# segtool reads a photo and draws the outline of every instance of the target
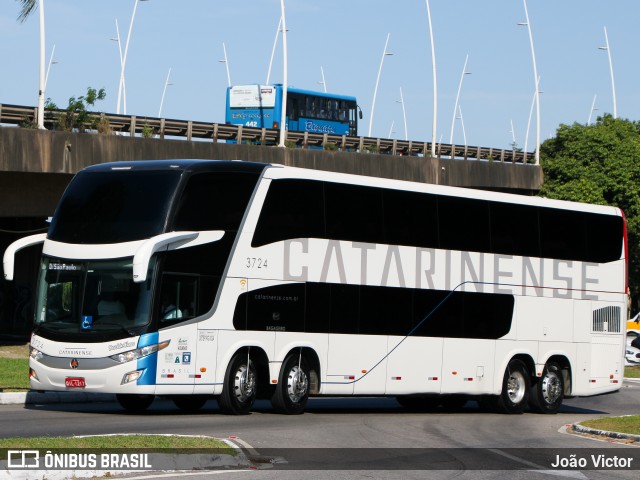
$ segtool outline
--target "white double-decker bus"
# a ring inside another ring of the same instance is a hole
[[[270,398],[275,410],[289,414],[303,413],[309,396],[396,396],[402,405],[412,408],[461,405],[469,398],[505,413],[519,413],[528,407],[546,413],[557,413],[565,396],[586,396],[619,390],[623,379],[627,277],[626,223],[620,209],[489,192],[238,161],[175,160],[110,163],[88,167],[76,175],[61,198],[47,234],[28,237],[11,244],[3,258],[5,278],[12,280],[15,251],[44,241],[31,342],[30,373],[32,389],[115,393],[123,408],[145,410],[157,395],[171,397],[179,408],[194,410],[216,397],[222,412],[248,414],[257,398]]]

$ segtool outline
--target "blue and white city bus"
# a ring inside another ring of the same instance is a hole
[[[519,413],[528,407],[546,413],[557,413],[565,396],[587,396],[619,390],[623,381],[627,278],[627,239],[624,215],[616,208],[240,161],[169,160],[110,163],[88,167],[74,177],[57,206],[48,233],[19,239],[6,250],[3,261],[5,279],[12,280],[15,253],[26,246],[43,242],[30,355],[31,389],[114,393],[125,409],[146,409],[156,396],[168,396],[182,409],[199,409],[208,398],[216,398],[223,413],[248,414],[256,398],[269,398],[277,411],[289,414],[303,413],[310,395],[395,396],[402,405],[413,408],[463,404],[468,398],[505,413]]]
[[[358,105],[355,97],[303,90],[288,86],[287,93],[286,128],[293,131],[327,134],[357,136],[357,113]],[[281,113],[283,85],[253,85],[231,86],[227,89],[226,111],[225,122],[229,124],[261,128],[278,128],[281,120]]]

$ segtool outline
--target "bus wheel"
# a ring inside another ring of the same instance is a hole
[[[201,395],[180,395],[172,398],[172,400],[177,407],[182,410],[190,412],[195,412],[201,409],[204,405],[208,399],[207,396]]]
[[[116,394],[116,398],[118,402],[125,410],[133,412],[143,412],[150,406],[154,399],[154,395],[121,394]]]
[[[304,358],[294,355],[289,355],[283,363],[280,373],[278,384],[272,398],[272,405],[275,410],[281,413],[288,414],[302,414],[306,406],[310,389],[310,371]]]
[[[248,414],[253,406],[256,396],[256,371],[253,362],[249,360],[246,353],[238,353],[232,359],[226,371],[223,389],[218,402],[221,410],[226,414],[241,415]]]
[[[542,375],[531,388],[530,403],[532,409],[538,412],[548,414],[554,414],[558,412],[561,406],[564,396],[564,380],[559,365],[554,362],[549,362],[545,367]]]
[[[504,375],[501,394],[496,399],[496,406],[498,411],[504,413],[513,414],[522,413],[527,406],[529,401],[530,379],[529,373],[527,367],[521,360],[513,359],[509,363]]]

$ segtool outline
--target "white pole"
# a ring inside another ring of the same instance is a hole
[[[274,57],[277,44],[278,37],[281,29],[282,21],[282,15],[279,20],[279,23],[277,28],[273,46],[266,80],[266,85],[269,85],[271,73],[272,65]]]
[[[539,86],[539,77],[537,71],[537,67],[532,32],[526,1],[527,0],[523,0],[526,19],[526,25],[528,29],[533,64],[536,106],[536,140],[535,161],[535,165],[539,164],[540,156],[540,109]]]
[[[460,104],[458,106],[459,112],[463,134],[464,145],[466,148],[467,144],[467,140],[463,117]]]
[[[468,60],[468,55],[467,53],[465,60],[458,88],[455,102],[454,106],[452,122],[451,128],[450,139],[449,143],[453,145],[453,136],[455,123],[456,113],[458,108],[458,104],[462,86],[463,80],[465,75],[470,74],[470,72],[466,72],[466,68]]]
[[[510,132],[512,135],[512,146],[515,148],[516,143],[515,132],[512,118],[510,121],[511,128]]]
[[[405,141],[406,140],[408,140],[408,136],[407,123],[405,105],[403,97],[402,87],[400,87],[400,102],[402,105],[404,124]]]
[[[325,94],[326,92],[327,94],[327,89],[326,84],[325,77],[324,73],[323,68],[324,67],[320,66],[321,71],[321,75],[322,81],[320,82],[323,86]]]
[[[608,55],[612,88],[613,108],[613,115],[614,119],[617,118],[617,105],[615,87],[614,74],[612,62],[612,58],[609,44],[607,30],[605,25],[604,29],[605,39],[605,47],[598,47],[601,49],[607,51]]]
[[[123,56],[122,61],[121,70],[120,89],[123,93],[123,113],[126,114],[127,107],[126,106],[126,92],[124,91],[125,73],[126,64],[130,40],[137,7],[139,0],[135,0],[134,5],[133,13],[132,14]],[[117,114],[120,114],[120,92],[119,94],[117,108]]]
[[[228,85],[230,88],[231,84],[230,73],[229,67],[227,54],[226,50],[226,46],[224,42],[223,41],[224,60],[221,61],[224,63],[225,63],[227,76],[228,78]]]
[[[432,137],[431,154],[434,159],[436,155],[437,113],[437,83],[436,62],[434,40],[429,0],[426,0],[430,38],[432,62],[433,82],[433,114]]]
[[[286,23],[285,6],[285,0],[280,0],[281,6],[282,28],[283,50],[283,77],[281,113],[280,125],[279,146],[281,147],[285,147],[286,128],[286,115],[288,79],[288,70],[287,47]]]
[[[597,98],[597,94],[595,94],[593,99],[588,120],[587,125],[591,125],[591,121],[594,110],[597,110],[597,108],[595,108],[596,98]]]
[[[369,128],[368,132],[368,136],[371,137],[373,120],[375,107],[377,92],[380,77],[384,59],[384,57],[388,55],[393,55],[387,52],[387,48],[390,36],[390,33],[388,33],[383,52],[379,68],[375,85],[373,98],[371,110]]]
[[[44,115],[45,93],[45,32],[44,9],[44,0],[39,0],[39,19],[40,49],[39,72],[39,82],[38,105],[37,125],[38,129],[44,129]]]
[[[119,51],[120,66],[121,68],[119,82],[118,94],[117,101],[117,113],[119,113],[119,107],[121,100],[122,95],[125,90],[124,74],[123,67],[123,55],[121,39],[119,31],[119,26],[117,18],[115,19],[116,27],[116,31],[117,35],[115,39],[111,39],[117,42]]]
[[[54,43],[52,50],[47,69],[45,77],[45,81],[44,83],[45,87],[45,91],[48,83],[49,73],[50,73],[50,69],[53,63],[58,63],[53,61],[55,49],[55,45]]]
[[[530,109],[525,137],[525,143],[524,148],[525,156],[528,151],[528,142],[531,123],[533,115],[533,111],[536,103],[536,97],[537,93],[535,92],[534,92]],[[538,79],[538,85],[540,81],[540,80],[539,76]]]
[[[392,138],[392,134],[394,133],[393,129],[395,122],[395,120],[392,120],[392,121],[389,132],[388,138]]]
[[[170,74],[171,72],[171,68],[170,66],[166,80],[164,86],[159,109],[158,117],[161,118],[162,110],[166,92],[168,86],[172,84],[169,83]]]

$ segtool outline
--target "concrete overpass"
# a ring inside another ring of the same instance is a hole
[[[46,218],[52,215],[59,197],[74,174],[86,166],[110,161],[185,158],[245,160],[356,174],[454,186],[518,193],[529,195],[539,191],[543,179],[541,167],[536,165],[495,160],[471,160],[436,158],[417,156],[346,152],[315,149],[296,149],[220,143],[209,140],[196,141],[87,133],[73,133],[0,126],[0,253],[16,239],[38,231],[47,231]],[[39,252],[37,246],[22,251],[16,260],[16,281],[9,283],[0,278],[0,339],[13,336],[26,338],[32,315],[32,296],[35,286],[34,272],[37,271]]]

